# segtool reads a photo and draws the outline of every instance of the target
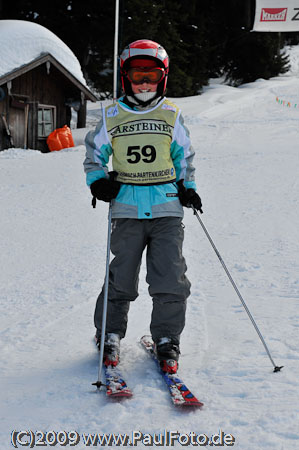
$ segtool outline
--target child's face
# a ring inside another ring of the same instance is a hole
[[[157,84],[155,84],[149,83],[145,81],[145,82],[141,84],[137,84],[131,83],[132,90],[134,94],[138,94],[146,92],[156,92],[157,90]]]

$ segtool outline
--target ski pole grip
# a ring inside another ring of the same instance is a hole
[[[115,181],[118,174],[118,172],[116,171],[111,171],[108,173],[111,181]]]

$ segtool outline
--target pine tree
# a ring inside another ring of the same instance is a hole
[[[181,10],[180,1],[173,4],[170,12],[167,0],[153,3],[149,0],[139,1],[141,0],[126,0],[122,22],[121,30],[123,46],[121,49],[126,45],[135,40],[142,39],[149,39],[160,43],[166,50],[170,58],[170,72],[168,86],[168,93],[172,96],[176,95],[179,96],[182,92],[182,85],[183,81],[182,76],[183,72],[180,68],[178,60],[181,60],[181,64],[185,64],[185,60],[180,56],[185,53],[185,46],[181,41],[177,28],[176,18]],[[184,80],[186,86],[191,85],[191,80]]]
[[[225,64],[226,78],[235,86],[245,83],[254,81],[259,78],[269,79],[269,78],[286,72],[288,68],[288,58],[280,52],[278,33],[251,33],[242,36],[236,41],[226,53],[227,59]]]
[[[229,82],[235,86],[245,83],[254,81],[259,78],[269,78],[285,72],[287,69],[288,58],[281,54],[281,47],[284,41],[279,37],[278,33],[260,33],[251,31],[253,15],[252,7],[254,3],[248,3],[248,0],[242,3],[237,0],[227,0],[226,4],[221,3],[217,8],[219,29],[225,37],[223,42],[219,60],[219,66]],[[252,17],[248,18],[249,10]]]

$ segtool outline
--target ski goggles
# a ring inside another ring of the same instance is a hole
[[[158,84],[165,76],[165,70],[162,68],[157,68],[150,68],[146,69],[138,68],[130,68],[127,72],[127,77],[131,83],[136,84],[141,84],[145,82],[147,82],[153,84]]]

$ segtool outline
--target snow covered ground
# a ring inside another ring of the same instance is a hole
[[[44,154],[32,150],[11,149],[0,153],[0,190],[1,268],[0,272],[1,340],[0,372],[1,376],[1,417],[0,450],[11,448],[10,435],[12,430],[77,431],[81,437],[76,449],[86,449],[81,433],[131,433],[135,431],[160,434],[163,430],[212,435],[222,430],[235,436],[234,448],[242,450],[291,450],[299,448],[298,416],[299,364],[299,258],[299,108],[285,106],[275,101],[277,97],[299,104],[299,73],[293,70],[287,75],[234,88],[212,81],[201,96],[175,100],[183,110],[196,152],[197,183],[204,207],[203,220],[233,276],[265,338],[276,364],[285,366],[282,372],[274,374],[269,360],[251,324],[197,220],[188,209],[185,213],[185,253],[192,289],[181,347],[180,373],[193,391],[205,405],[201,411],[175,411],[160,375],[138,344],[138,339],[149,331],[151,304],[145,281],[145,266],[141,269],[140,296],[131,308],[127,335],[122,344],[122,367],[129,385],[134,387],[134,397],[121,403],[110,402],[90,384],[97,379],[97,354],[93,342],[93,314],[95,301],[104,277],[107,218],[107,205],[98,202],[97,209],[92,209],[82,167],[85,151],[82,145],[69,150]],[[93,125],[100,105],[91,105],[88,124]],[[73,131],[79,145],[86,131]],[[172,448],[183,448],[178,441]],[[140,441],[136,448],[145,448]]]

